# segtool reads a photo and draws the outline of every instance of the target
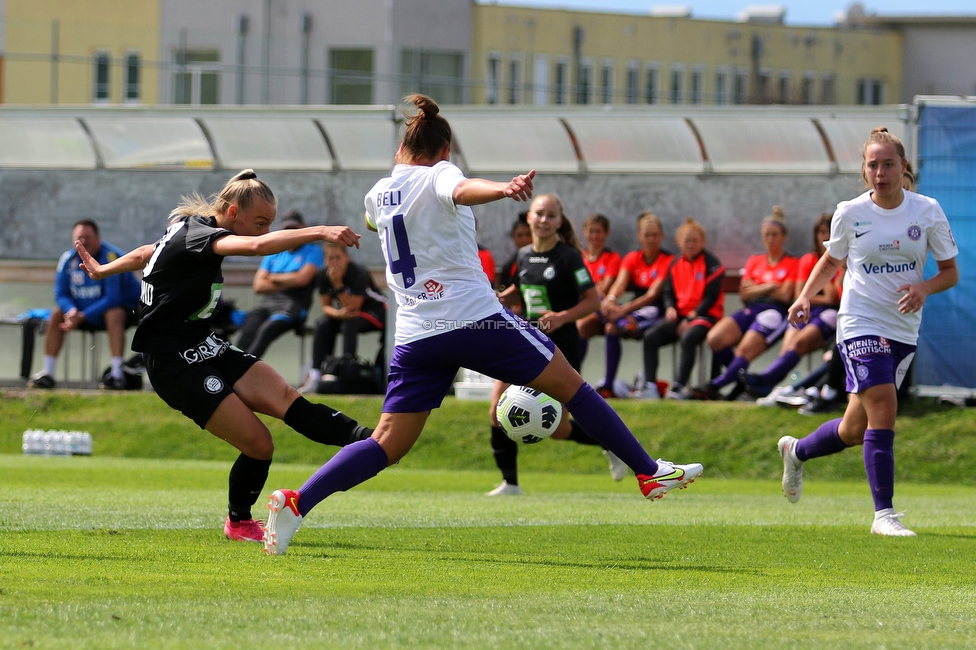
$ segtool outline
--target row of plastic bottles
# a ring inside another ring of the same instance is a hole
[[[51,456],[92,455],[92,437],[88,432],[57,430],[48,430],[32,429],[24,432],[23,436],[22,449],[24,454]]]

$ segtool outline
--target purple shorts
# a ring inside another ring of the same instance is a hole
[[[461,367],[513,384],[527,385],[541,374],[554,356],[555,345],[548,337],[507,309],[468,326],[402,345],[396,346],[392,357],[383,411],[391,413],[419,413],[439,407]]]
[[[788,326],[787,315],[787,308],[779,304],[755,303],[734,313],[730,316],[737,324],[743,334],[750,330],[754,330],[764,337],[767,347],[778,340],[784,333]]]
[[[900,388],[915,354],[916,346],[898,342],[878,336],[861,336],[843,341],[838,347],[843,357],[847,377],[846,381],[847,393],[857,393],[874,386],[886,384],[894,384],[896,389]]]
[[[641,338],[644,331],[656,324],[661,319],[661,312],[658,306],[650,305],[636,310],[626,316],[617,320],[615,324],[619,329],[623,338]]]
[[[837,309],[833,307],[818,306],[811,308],[811,315],[806,326],[816,326],[821,332],[825,341],[829,341],[834,338],[836,331]]]

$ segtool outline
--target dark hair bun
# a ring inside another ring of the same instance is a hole
[[[245,169],[240,172],[231,179],[232,183],[233,181],[250,180],[258,178],[256,174],[252,169]]]

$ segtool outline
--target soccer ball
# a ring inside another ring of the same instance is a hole
[[[562,417],[562,406],[558,401],[543,393],[528,387],[511,385],[501,395],[496,408],[496,416],[506,434],[514,441],[526,444],[533,444],[551,436],[560,424]]]

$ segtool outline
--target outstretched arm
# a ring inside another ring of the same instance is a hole
[[[213,241],[212,248],[217,255],[226,256],[238,255],[245,256],[264,256],[292,249],[304,244],[321,241],[359,247],[359,235],[346,226],[310,226],[305,228],[285,229],[258,236],[229,235]]]
[[[484,204],[508,197],[516,201],[526,201],[531,199],[533,191],[533,179],[535,175],[535,170],[531,170],[526,174],[516,176],[509,182],[496,182],[478,178],[466,179],[458,184],[453,193],[453,198],[456,205],[462,205],[471,206]]]
[[[77,241],[73,244],[81,260],[81,268],[93,279],[100,280],[112,275],[141,270],[145,267],[151,257],[154,245],[148,244],[140,247],[106,264],[101,264],[90,255],[81,242]]]

